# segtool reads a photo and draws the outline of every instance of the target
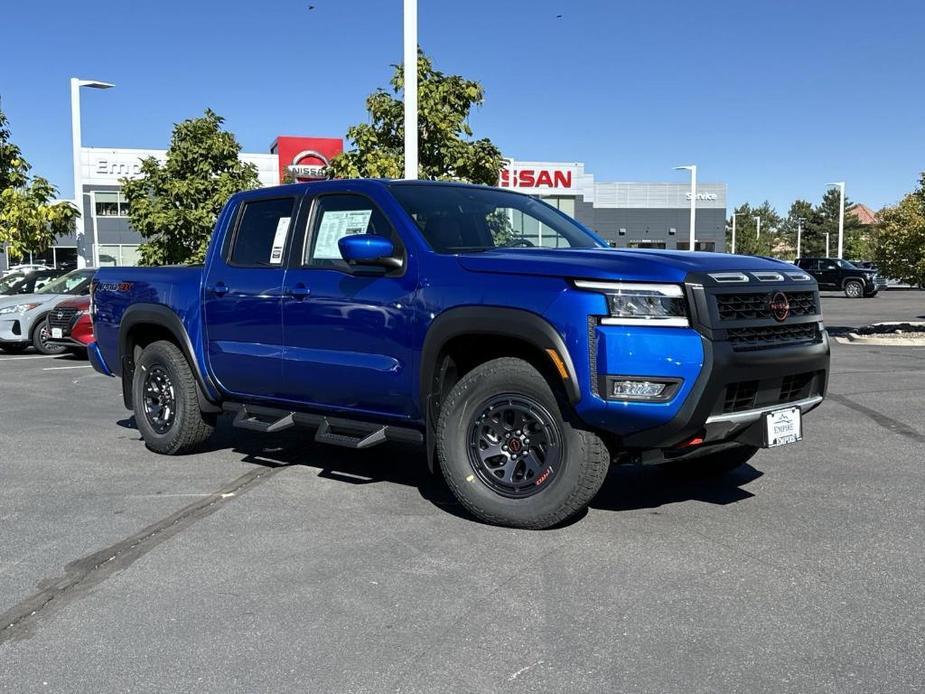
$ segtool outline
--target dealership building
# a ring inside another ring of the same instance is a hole
[[[600,182],[579,163],[507,160],[499,176],[498,186],[538,197],[597,231],[614,247],[689,249],[690,187],[686,182]],[[84,233],[80,240],[73,235],[59,238],[54,247],[42,254],[35,254],[30,261],[56,265],[137,265],[141,236],[129,225],[127,204],[122,194],[120,180],[139,175],[142,159],[152,157],[164,161],[166,150],[87,148],[80,150],[82,196],[78,204],[83,213]],[[343,150],[342,139],[280,136],[274,140],[267,153],[241,153],[241,159],[256,166],[261,186],[275,185],[284,180],[311,180],[321,177],[328,160]],[[723,183],[700,183],[697,189],[696,250],[725,251],[726,187]],[[0,267],[7,267],[7,259],[0,256]]]

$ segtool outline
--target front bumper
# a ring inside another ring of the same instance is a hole
[[[11,318],[5,317],[0,317],[0,342],[11,343],[19,343],[29,341],[28,332],[24,332],[21,317]]]
[[[673,419],[663,425],[624,436],[621,443],[627,448],[671,448],[697,437],[707,444],[731,440],[760,447],[763,443],[762,415],[772,410],[798,405],[805,414],[821,403],[826,391],[831,346],[824,330],[818,343],[758,351],[736,352],[728,343],[704,341],[704,349],[709,356],[705,361],[704,368],[686,401]],[[736,394],[741,390],[747,390],[746,397],[741,398],[742,407],[737,409]]]

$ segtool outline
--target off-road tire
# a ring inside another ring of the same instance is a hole
[[[604,482],[611,460],[610,452],[602,439],[594,433],[573,426],[562,414],[562,407],[549,384],[535,368],[524,360],[505,357],[486,362],[466,374],[453,388],[442,405],[435,435],[438,461],[449,488],[464,507],[475,517],[492,524],[529,529],[543,529],[559,524],[586,508]],[[538,481],[537,485],[548,485],[523,498],[511,498],[496,491],[478,474],[470,456],[471,429],[478,420],[480,408],[488,401],[502,394],[526,398],[542,407],[559,430],[559,468],[548,482]]]
[[[214,419],[203,414],[199,407],[195,377],[183,353],[174,343],[167,341],[157,341],[145,347],[136,365],[132,384],[133,404],[136,424],[148,448],[157,453],[169,455],[180,455],[194,451],[206,441],[214,429]],[[165,374],[172,389],[175,406],[169,428],[159,433],[146,411],[145,398],[146,377],[153,371]]]
[[[63,354],[67,348],[64,344],[47,344],[48,327],[46,317],[43,317],[36,321],[33,327],[31,337],[31,344],[41,355],[58,355]]]
[[[858,280],[847,280],[844,285],[843,290],[847,298],[862,298],[864,295],[864,287],[862,282]]]

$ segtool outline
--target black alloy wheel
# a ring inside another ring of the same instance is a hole
[[[469,424],[468,446],[469,462],[483,483],[495,492],[508,498],[524,498],[540,492],[561,471],[562,459],[561,434],[555,419],[540,403],[525,395],[503,394],[489,399],[476,408]]]
[[[168,432],[172,427],[177,411],[176,393],[168,372],[161,365],[156,365],[146,370],[143,388],[143,399],[145,416],[152,429],[158,434],[162,435]]]

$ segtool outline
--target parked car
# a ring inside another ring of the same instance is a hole
[[[866,269],[858,268],[848,261],[836,258],[807,257],[796,259],[796,265],[814,277],[818,284],[820,289],[833,289],[843,291],[848,298],[875,297],[879,290],[887,286],[886,280],[879,275],[876,269]]]
[[[236,427],[269,433],[297,426],[313,427],[315,441],[362,450],[390,440],[423,443],[430,466],[440,466],[452,492],[471,513],[487,522],[527,528],[550,527],[581,511],[598,491],[612,462],[674,462],[702,472],[730,469],[750,459],[759,448],[794,443],[802,437],[802,416],[823,401],[829,365],[829,343],[822,326],[816,281],[791,264],[762,258],[709,253],[610,249],[595,233],[541,200],[497,188],[422,181],[340,180],[266,188],[233,195],[219,216],[203,267],[101,268],[92,284],[95,341],[89,348],[91,363],[102,374],[121,376],[124,399],[148,448],[162,454],[182,454],[204,443],[221,412],[233,413]]]
[[[62,269],[48,269],[46,270],[38,270],[18,271],[7,276],[0,280],[0,296],[6,296],[20,294],[33,294],[57,277],[65,273]]]
[[[66,348],[61,345],[49,344],[45,318],[49,310],[64,300],[89,293],[90,283],[95,270],[88,268],[69,272],[57,278],[33,294],[0,297],[0,350],[11,353],[25,351],[30,345],[43,354],[55,354],[64,352]]]
[[[49,311],[46,318],[47,344],[52,345],[62,345],[71,352],[85,354],[87,346],[93,339],[93,327],[89,312],[90,297],[87,295],[62,301]]]
[[[9,267],[8,269],[0,273],[0,276],[5,277],[8,275],[18,272],[25,272],[37,270],[43,270],[50,269],[45,264],[39,263],[31,263],[29,264],[20,264]]]

